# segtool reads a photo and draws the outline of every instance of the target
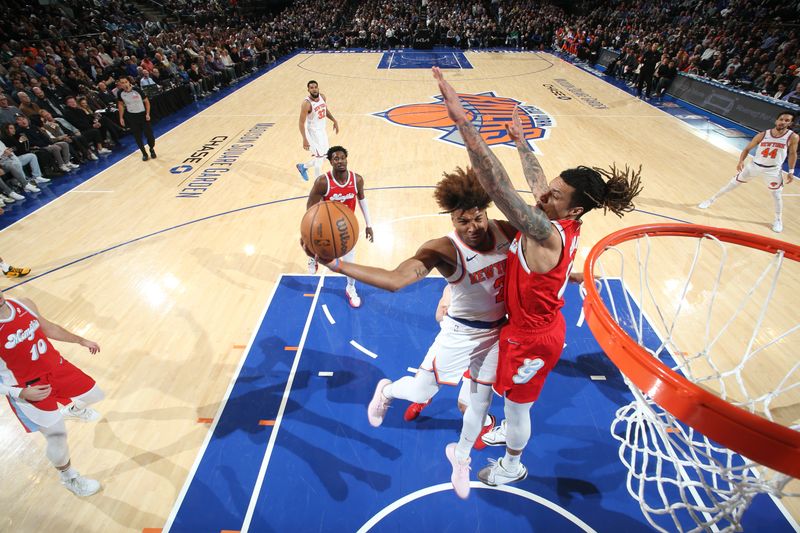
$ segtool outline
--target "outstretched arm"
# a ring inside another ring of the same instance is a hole
[[[547,192],[548,184],[542,168],[537,159],[533,151],[525,140],[522,125],[519,116],[519,106],[514,108],[511,125],[506,125],[506,129],[511,139],[514,141],[521,159],[524,175],[531,191],[536,199]]]
[[[547,240],[553,230],[552,225],[544,212],[528,205],[515,190],[509,177],[502,165],[472,124],[467,119],[467,115],[454,88],[446,81],[438,67],[433,67],[433,72],[447,108],[449,116],[457,125],[468,151],[472,165],[481,184],[500,210],[504,213],[510,223],[525,235],[539,241]]]
[[[90,353],[94,354],[100,351],[99,345],[95,342],[86,339],[70,332],[59,325],[49,321],[43,317],[38,309],[32,301],[26,298],[20,298],[20,302],[30,309],[36,314],[41,326],[42,332],[49,339],[78,344],[89,349]]]

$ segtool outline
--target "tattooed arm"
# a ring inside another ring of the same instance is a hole
[[[537,208],[529,206],[515,190],[511,181],[504,168],[472,124],[467,118],[467,114],[463,107],[455,90],[443,77],[439,69],[434,66],[433,71],[446,105],[450,117],[457,125],[468,151],[472,165],[481,184],[500,210],[504,213],[510,223],[525,235],[539,242],[545,241],[551,236],[553,229],[552,224],[544,212]]]
[[[524,175],[531,191],[536,199],[537,199],[548,191],[548,184],[542,168],[529,144],[525,141],[521,121],[519,117],[519,107],[515,107],[513,112],[511,125],[505,125],[510,138],[514,141],[521,159]]]

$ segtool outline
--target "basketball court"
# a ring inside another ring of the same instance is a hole
[[[364,176],[376,241],[361,239],[356,248],[358,262],[389,267],[412,254],[423,241],[449,232],[449,218],[438,214],[431,192],[442,171],[469,164],[466,152],[441,117],[441,103],[428,65],[438,63],[481,122],[481,131],[522,191],[526,190],[517,153],[504,137],[502,117],[518,103],[526,110],[526,128],[548,178],[571,166],[642,165],[644,190],[623,220],[593,212],[585,217],[579,258],[604,235],[631,225],[672,221],[721,226],[771,237],[772,199],[760,182],[741,187],[704,212],[695,206],[731,178],[744,138],[725,127],[697,128],[549,54],[480,52],[434,54],[426,58],[409,53],[300,53],[211,105],[175,121],[157,140],[158,159],[143,164],[135,151],[2,231],[2,258],[35,270],[29,278],[6,284],[6,295],[31,297],[47,318],[101,344],[102,352],[92,357],[70,345],[60,345],[63,355],[96,378],[108,396],[98,407],[105,417],[96,424],[68,423],[74,466],[104,483],[101,493],[81,501],[62,488],[43,454],[43,439],[25,434],[8,408],[0,410],[0,460],[7,484],[0,502],[0,530],[179,531],[370,531],[472,531],[509,526],[522,530],[651,531],[625,486],[626,472],[609,428],[617,409],[631,400],[620,373],[602,352],[586,325],[579,326],[581,299],[575,286],[566,293],[567,347],[533,413],[533,437],[523,457],[531,474],[524,482],[495,491],[476,482],[469,500],[461,501],[451,492],[444,444],[456,440],[460,424],[453,390],[443,390],[415,423],[402,421],[403,402],[395,402],[382,428],[369,427],[364,410],[378,379],[413,373],[437,330],[433,315],[444,281],[433,278],[394,294],[358,285],[364,305],[355,311],[346,304],[341,276],[304,276],[306,260],[298,244],[300,220],[311,184],[301,179],[294,165],[306,159],[298,130],[299,109],[308,80],[316,79],[342,129],[329,140],[349,149],[349,169]],[[782,500],[788,512],[764,495],[758,496],[742,522],[747,530],[793,531],[800,511],[797,499]],[[800,242],[796,183],[784,193],[784,241]],[[657,267],[664,284],[654,290],[669,294],[672,264],[665,259]],[[502,451],[489,448],[473,455],[473,473]],[[787,300],[798,293],[798,278],[784,277],[780,287]],[[682,251],[662,250],[677,263]],[[502,415],[501,401],[495,400],[491,412]]]

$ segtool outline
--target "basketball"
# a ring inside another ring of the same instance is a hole
[[[343,256],[353,249],[357,241],[359,233],[359,227],[354,212],[340,202],[322,201],[312,206],[305,214],[301,222],[301,232],[302,238],[307,247],[319,257],[324,263]]]

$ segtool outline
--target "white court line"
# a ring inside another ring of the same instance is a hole
[[[606,376],[600,375],[591,375],[590,378],[591,380],[596,381],[606,381]]]
[[[313,300],[308,314],[298,347],[287,381],[282,399],[262,462],[241,529],[241,533],[246,533],[249,529],[258,498],[260,494],[266,472],[277,437],[299,363],[319,296],[322,287],[324,283],[325,276],[320,276]]]
[[[322,307],[323,311],[327,318],[330,324],[332,324],[332,325],[336,323],[328,309],[327,304],[323,304]]]
[[[464,70],[463,69],[462,65],[461,65],[456,52],[452,52],[452,54],[460,70]]]
[[[225,408],[233,388],[240,374],[242,368],[262,324],[274,296],[284,275],[281,274],[272,289],[271,293],[256,325],[246,348],[243,352],[211,425],[201,446],[197,456],[163,529],[163,533],[168,533],[175,519],[198,468],[217,425]]]
[[[789,194],[784,193],[782,196],[785,197],[796,197],[800,196],[800,194],[793,193]]]
[[[528,499],[560,515],[584,531],[591,533],[596,533],[594,529],[570,512],[557,504],[538,495],[512,486],[504,485],[493,487],[488,486],[478,481],[471,481],[469,486],[473,489],[484,490],[493,490],[511,494]],[[380,511],[358,529],[357,533],[366,533],[374,527],[385,517],[406,504],[434,493],[452,491],[452,483],[444,483],[424,488],[407,495],[395,501]]]
[[[63,194],[76,193],[113,193],[116,191],[98,190],[73,190],[75,189],[68,191]]]
[[[407,369],[408,372],[416,374],[418,371],[418,369],[417,368],[409,367]]]
[[[392,68],[392,64],[395,53],[396,52],[392,52],[390,58],[389,63],[387,69],[388,70],[390,70]]]
[[[318,374],[319,377],[330,377],[334,375],[334,372],[330,371],[322,371],[318,372]]]
[[[354,340],[350,340],[350,344],[360,351],[364,353],[370,357],[374,359],[375,359],[379,356],[378,355],[365,348]]]

